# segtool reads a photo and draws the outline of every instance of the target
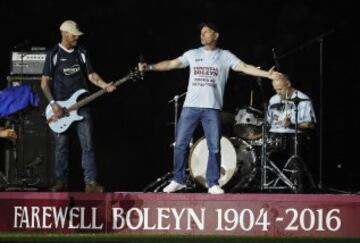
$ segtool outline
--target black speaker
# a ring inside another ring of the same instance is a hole
[[[7,125],[12,127],[17,131],[18,138],[6,151],[5,159],[6,163],[6,174],[10,185],[24,187],[47,188],[53,182],[54,176],[54,145],[51,132],[46,122],[44,111],[47,104],[47,100],[44,96],[40,86],[41,76],[24,77],[14,76],[8,76],[8,86],[11,87],[22,85],[27,85],[31,86],[33,91],[40,99],[40,103],[39,107],[28,107],[7,118]]]

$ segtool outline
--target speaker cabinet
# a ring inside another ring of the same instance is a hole
[[[8,79],[8,86],[11,87],[22,85],[30,85],[33,91],[40,99],[40,106],[35,108],[31,107],[26,108],[9,117],[7,121],[8,125],[14,127],[17,132],[18,138],[6,151],[5,159],[6,163],[5,169],[8,180],[11,185],[25,186],[42,188],[47,187],[53,182],[54,160],[53,141],[51,132],[47,126],[44,111],[47,104],[47,101],[42,92],[40,84],[41,80],[40,76],[23,77],[15,76],[10,76]]]

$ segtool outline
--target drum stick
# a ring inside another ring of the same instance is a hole
[[[253,90],[251,90],[250,103],[250,107],[254,106],[253,105]]]
[[[285,114],[285,118],[287,118],[288,114],[287,115],[288,103],[288,99],[287,101],[288,97],[288,92],[286,89],[285,98],[285,105],[284,110]]]

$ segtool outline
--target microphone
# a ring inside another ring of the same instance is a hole
[[[272,53],[275,64],[275,66],[277,70],[280,70],[280,66],[278,56],[277,56],[274,48],[272,48]]]

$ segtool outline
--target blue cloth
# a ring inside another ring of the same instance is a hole
[[[193,134],[199,122],[201,122],[207,141],[209,151],[209,155],[207,167],[206,177],[209,188],[214,185],[218,185],[220,176],[220,142],[221,136],[220,115],[220,111],[216,109],[188,107],[183,107],[179,120],[176,133],[174,175],[174,180],[181,184],[186,184],[186,175],[185,175],[188,147]]]
[[[4,117],[10,115],[19,111],[29,106],[30,105],[38,107],[40,102],[40,100],[38,96],[34,93],[30,85],[21,85],[19,86],[4,89],[0,91],[0,117]]]

